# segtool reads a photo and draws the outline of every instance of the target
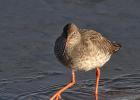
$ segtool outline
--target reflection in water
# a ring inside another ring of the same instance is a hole
[[[98,100],[98,94],[95,95],[95,100]]]
[[[124,100],[122,99],[131,100],[137,100],[137,98],[140,98],[140,94],[139,96],[140,90],[140,86],[139,82],[140,78],[140,74],[130,74],[121,76],[111,79],[101,79],[100,83],[100,87],[99,90],[103,93],[99,92],[99,95],[94,95],[92,94],[93,90],[93,88],[91,87],[95,86],[94,80],[84,80],[79,82],[73,87],[69,89],[62,94],[62,100]],[[59,89],[64,86],[62,85],[58,84],[60,85],[53,86],[47,89],[37,91],[32,93],[28,93],[22,94],[13,99],[15,100],[49,100],[50,96],[55,93],[55,91],[59,90]],[[28,82],[27,80],[26,82]],[[23,83],[23,80],[22,81]]]

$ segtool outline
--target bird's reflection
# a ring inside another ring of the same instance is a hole
[[[95,100],[98,100],[98,94],[95,94]]]

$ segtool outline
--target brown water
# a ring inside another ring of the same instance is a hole
[[[54,42],[57,37],[61,34],[63,26],[67,23],[72,22],[83,28],[92,28],[99,32],[103,33],[103,35],[107,37],[111,40],[117,41],[121,43],[123,47],[117,54],[113,56],[111,60],[101,69],[102,71],[99,90],[98,100],[140,100],[140,69],[139,65],[140,53],[140,12],[140,0],[73,0],[8,0],[0,0],[0,100],[47,100],[59,89],[71,80],[71,76],[70,69],[66,69],[65,67],[58,62],[54,55],[53,50]],[[62,100],[95,100],[95,96],[93,95],[93,91],[95,87],[95,70],[87,72],[77,72],[77,84],[62,94]]]

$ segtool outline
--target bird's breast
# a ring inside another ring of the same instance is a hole
[[[79,55],[78,57],[78,55],[73,57],[72,59],[73,65],[72,67],[74,67],[74,69],[79,70],[85,70],[86,71],[91,70],[97,67],[101,67],[110,59],[111,55],[108,53],[104,54],[106,53],[99,51],[95,53],[93,52],[95,51],[90,51],[92,52],[84,53],[82,54],[84,55]]]

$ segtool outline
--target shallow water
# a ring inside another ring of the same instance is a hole
[[[100,86],[99,90],[98,100],[139,100],[140,98],[140,86],[139,82],[140,78],[140,74],[128,74],[124,75],[108,79],[101,79],[100,82]],[[62,100],[86,100],[84,99],[91,100],[89,99],[93,100],[96,98],[94,94],[93,93],[94,88],[93,88],[95,85],[95,80],[90,79],[88,80],[84,80],[78,81],[76,85],[73,87],[67,90],[62,96]],[[13,100],[44,100],[49,99],[50,96],[54,94],[54,92],[61,88],[63,85],[64,84],[60,84],[58,85],[51,85],[50,87],[46,88],[42,88],[32,92],[25,92],[18,95],[9,94],[7,93],[1,93],[1,96],[2,100],[8,99]],[[43,75],[42,75],[35,77],[31,77],[12,80],[1,80],[0,84],[1,86],[1,87],[5,85],[20,84],[26,83],[26,84],[36,80],[37,81],[41,81],[39,80],[43,79]],[[58,75],[61,73],[56,72],[52,74],[50,75]]]
[[[74,22],[79,26],[83,28],[92,28],[101,33],[105,36],[112,40],[120,42],[123,46],[119,52],[113,56],[109,62],[101,69],[101,78],[100,82],[98,100],[140,100],[140,69],[139,65],[140,53],[140,49],[139,45],[140,41],[140,33],[139,35],[140,27],[140,12],[139,14],[140,6],[140,0],[88,0],[84,1],[80,0],[30,0],[23,1],[15,0],[1,0],[0,3],[0,70],[0,100],[47,100],[59,89],[71,80],[71,72],[58,62],[54,55],[53,50],[54,43],[56,38],[61,34],[63,26],[69,22]],[[95,70],[87,72],[77,72],[77,84],[72,87],[62,94],[62,100],[96,100],[95,95],[93,95],[93,91],[95,87]]]

